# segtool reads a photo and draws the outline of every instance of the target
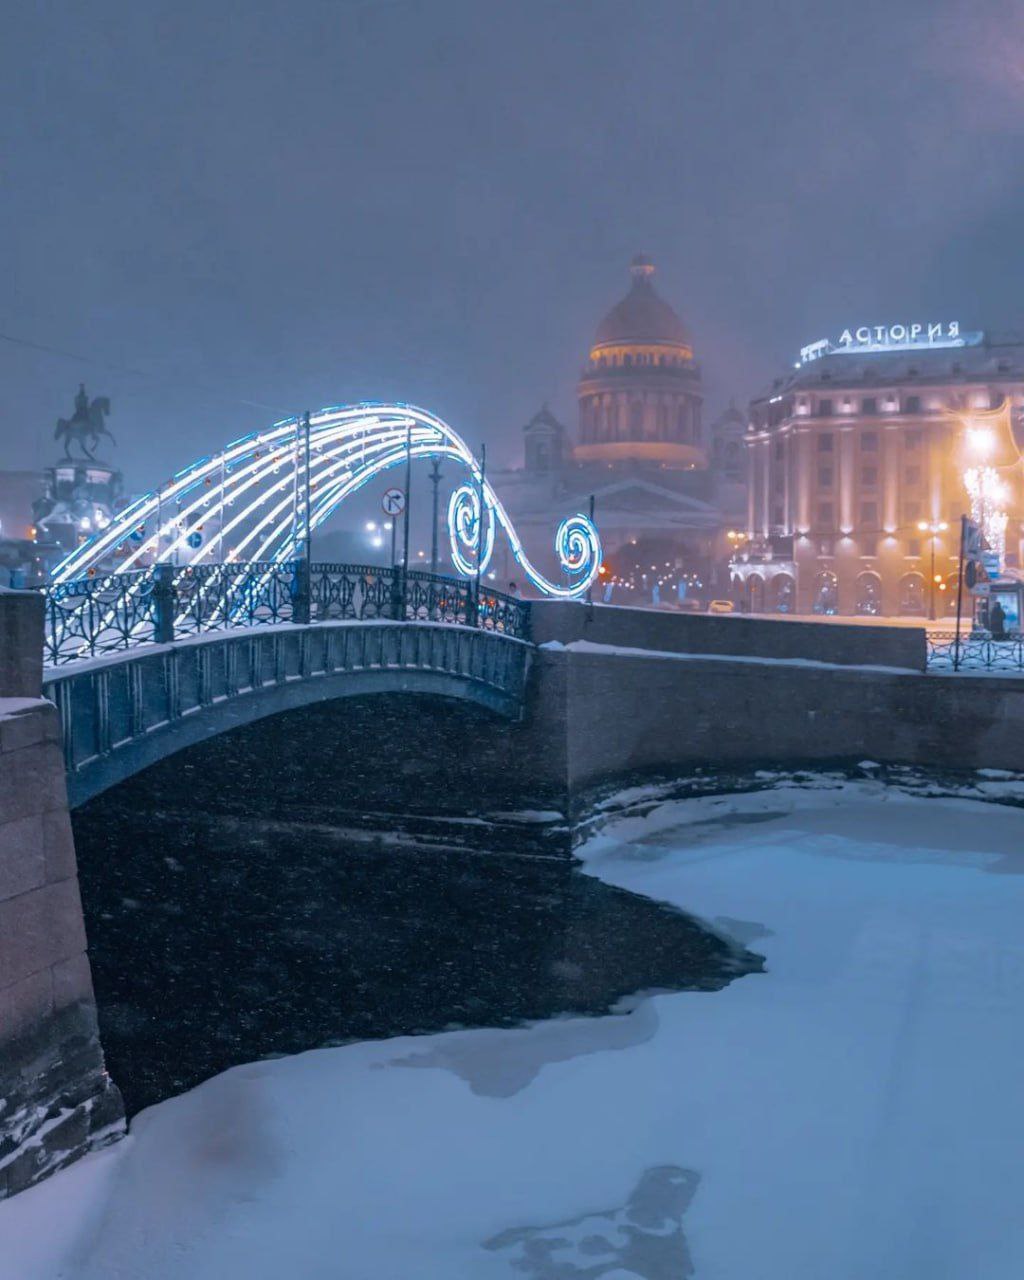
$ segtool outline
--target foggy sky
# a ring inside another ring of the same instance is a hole
[[[0,341],[0,467],[40,466],[52,460],[54,419],[69,412],[78,381],[113,398],[117,457],[132,491],[154,486],[190,459],[286,413],[357,399],[402,399],[426,406],[509,462],[519,455],[519,427],[545,401],[574,424],[573,386],[597,321],[628,287],[627,260],[641,249],[657,262],[657,285],[692,327],[712,413],[733,396],[742,402],[788,365],[799,346],[852,324],[959,319],[967,328],[1024,329],[1020,242],[1024,218],[1024,5],[1011,0],[510,0],[236,0],[40,3],[6,7],[0,49],[0,332],[89,357],[103,368]]]

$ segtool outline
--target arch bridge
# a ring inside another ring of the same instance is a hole
[[[530,604],[471,582],[400,569],[300,563],[159,567],[151,570],[81,579],[47,592],[45,693],[59,709],[70,803],[75,806],[172,753],[234,727],[315,702],[374,693],[427,693],[473,702],[511,720],[521,717],[530,653]]]
[[[77,804],[168,753],[234,726],[312,701],[376,691],[428,691],[473,701],[514,719],[521,714],[529,654],[529,605],[486,587],[486,572],[499,533],[507,539],[522,576],[542,595],[569,600],[584,595],[596,577],[602,554],[593,520],[580,513],[564,517],[554,535],[560,580],[547,578],[527,555],[480,459],[451,427],[430,413],[410,405],[363,403],[280,420],[186,466],[164,485],[138,499],[111,521],[98,511],[82,517],[83,541],[58,564],[45,591],[47,692],[60,710],[71,801]],[[404,557],[390,568],[314,563],[311,535],[345,501],[392,468],[402,468]],[[456,477],[447,512],[451,558],[459,579],[407,568],[412,467],[423,459],[446,462]]]

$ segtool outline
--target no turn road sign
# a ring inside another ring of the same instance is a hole
[[[386,514],[393,517],[403,513],[405,506],[405,496],[403,490],[396,488],[389,488],[382,496],[382,508]]]

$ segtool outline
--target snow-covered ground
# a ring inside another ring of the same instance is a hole
[[[136,1118],[130,1139],[0,1206],[0,1276],[8,1280],[480,1280],[505,1277],[678,1280],[1018,1280],[1024,1272],[1024,811],[967,799],[928,799],[864,782],[667,803],[604,831],[584,851],[591,874],[698,913],[767,956],[767,970],[714,993],[658,995],[636,1001],[629,1016],[557,1020],[516,1030],[468,1031],[353,1045],[237,1068]]]

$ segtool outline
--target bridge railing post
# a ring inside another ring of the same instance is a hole
[[[392,577],[391,584],[391,616],[394,620],[401,621],[405,619],[406,613],[406,572],[404,566],[392,565],[391,572]]]
[[[174,626],[177,602],[177,594],[174,584],[174,565],[163,563],[153,566],[153,584],[152,591],[153,613],[153,638],[155,643],[171,643],[174,639]]]
[[[292,622],[306,624],[311,621],[312,611],[311,588],[311,575],[309,561],[304,558],[295,563],[291,592],[292,596]]]

